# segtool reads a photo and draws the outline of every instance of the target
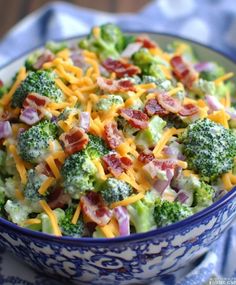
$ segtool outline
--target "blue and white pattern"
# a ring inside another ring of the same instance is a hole
[[[132,278],[133,284],[144,284],[143,279],[150,278],[147,284],[157,285],[172,284],[183,285],[206,284],[211,277],[229,277],[236,278],[236,267],[235,263],[236,247],[236,226],[232,228],[215,243],[211,244],[223,230],[227,227],[233,218],[236,206],[234,200],[228,204],[228,209],[218,209],[219,213],[215,212],[207,219],[200,223],[196,222],[184,227],[182,231],[174,235],[170,232],[139,242],[132,242],[128,246],[124,243],[122,251],[113,244],[109,252],[103,246],[79,247],[72,245],[56,245],[53,241],[45,243],[37,239],[34,243],[32,238],[15,236],[8,227],[0,228],[0,238],[4,247],[0,252],[0,284],[53,285],[72,284],[60,277],[59,281],[36,272],[21,261],[24,260],[29,264],[36,258],[39,270],[50,270],[52,274],[60,271],[62,276],[73,276],[75,280],[83,280],[83,284],[97,284],[117,284],[108,280],[118,272],[117,285],[122,279],[124,284],[130,284]],[[183,36],[216,47],[236,59],[236,9],[235,0],[158,0],[147,6],[138,14],[123,14],[117,15],[99,12],[80,8],[64,3],[51,4],[28,16],[9,32],[0,43],[0,65],[3,65],[26,51],[35,47],[50,39],[62,39],[87,33],[93,25],[108,22],[115,22],[126,30],[139,30],[166,32]],[[17,254],[17,258],[6,252],[4,248],[9,248]],[[148,267],[150,276],[144,276],[143,270]],[[196,254],[201,256],[193,262],[192,258]],[[172,272],[182,264],[183,268],[177,271]],[[108,275],[107,267],[112,268]],[[98,271],[101,276],[98,281]],[[209,245],[212,245],[208,253]],[[50,256],[47,259],[45,253]]]

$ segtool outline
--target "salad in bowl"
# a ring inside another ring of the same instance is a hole
[[[235,166],[236,146],[236,110],[232,99],[235,92],[234,84],[230,80],[234,74],[226,71],[216,62],[201,62],[189,44],[179,41],[170,42],[163,50],[157,43],[144,35],[127,35],[122,33],[118,27],[112,24],[106,24],[99,27],[94,27],[88,37],[72,45],[64,43],[48,43],[44,48],[31,54],[16,74],[12,74],[12,82],[1,82],[0,95],[0,211],[2,217],[22,227],[58,236],[108,238],[112,238],[145,232],[166,226],[184,219],[210,206],[236,185],[236,170]]]

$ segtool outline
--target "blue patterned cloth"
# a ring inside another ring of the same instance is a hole
[[[91,26],[101,24],[107,22],[113,22],[117,24],[122,28],[128,30],[141,31],[139,30],[166,32],[183,36],[217,48],[229,55],[236,60],[236,9],[235,0],[161,0],[153,2],[144,8],[137,14],[111,14],[85,9],[61,2],[48,5],[30,15],[24,19],[7,34],[0,43],[0,66],[5,64],[25,52],[41,44],[50,39],[62,39],[88,33]],[[155,281],[152,285],[166,284],[191,285],[212,284],[210,283],[211,278],[230,278],[236,282],[236,265],[235,261],[236,251],[236,226],[234,226],[218,241],[212,247],[206,255],[196,262],[187,266],[174,274]],[[38,274],[11,255],[3,250],[0,250],[0,284],[51,285],[61,285],[63,283]]]

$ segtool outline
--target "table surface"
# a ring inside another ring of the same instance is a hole
[[[45,4],[55,2],[54,0],[49,1],[47,0],[0,0],[0,17],[1,21],[0,28],[0,38],[2,38],[7,31],[20,20],[28,14]],[[104,11],[109,12],[117,13],[126,12],[136,12],[142,8],[146,4],[151,0],[100,0],[96,1],[92,0],[68,0],[65,2],[71,3],[85,7]]]

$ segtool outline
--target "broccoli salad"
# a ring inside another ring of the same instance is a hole
[[[59,236],[107,238],[111,238],[144,232],[163,227],[182,220],[207,207],[219,199],[236,185],[236,112],[233,96],[235,88],[231,78],[235,74],[226,71],[216,62],[200,62],[191,46],[184,42],[174,41],[163,49],[157,43],[144,35],[135,36],[123,34],[119,28],[112,24],[106,24],[99,27],[94,27],[86,38],[72,44],[50,42],[45,47],[31,54],[10,82],[0,82],[0,212],[2,217],[24,228]]]

